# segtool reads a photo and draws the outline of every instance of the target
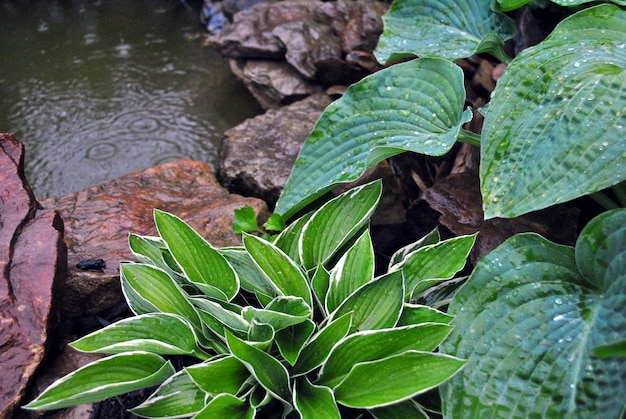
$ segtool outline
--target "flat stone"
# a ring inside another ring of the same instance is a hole
[[[0,377],[0,417],[9,419],[18,406],[35,370],[43,360],[48,339],[58,320],[57,302],[66,272],[66,256],[63,240],[63,223],[57,212],[50,210],[42,210],[24,176],[24,147],[13,135],[0,133],[0,325],[0,363],[2,370]]]
[[[119,261],[135,260],[128,247],[128,233],[156,236],[157,232],[153,220],[153,209],[157,208],[175,214],[185,221],[216,248],[240,244],[240,237],[231,232],[234,210],[246,206],[252,206],[261,219],[268,216],[266,204],[260,200],[231,194],[221,187],[207,163],[189,160],[178,160],[131,174],[65,197],[42,201],[46,207],[58,209],[65,221],[69,271],[64,298],[64,315],[71,317],[83,314],[93,314],[112,307],[123,301],[119,283]],[[84,271],[75,267],[80,260],[99,258],[105,261],[106,267],[100,271]]]
[[[226,132],[219,158],[220,164],[218,175],[221,181],[229,190],[249,196],[259,197],[273,206],[286,183],[301,147],[323,111],[332,101],[326,94],[316,94],[306,99],[275,110],[269,110],[264,114],[247,120]]]

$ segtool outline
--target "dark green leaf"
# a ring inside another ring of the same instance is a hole
[[[340,419],[341,416],[332,391],[327,387],[313,385],[305,376],[296,381],[294,402],[297,410],[303,419]]]
[[[240,419],[252,419],[255,417],[256,411],[253,407],[249,406],[246,401],[229,394],[220,394],[210,401],[208,405],[200,412],[194,416],[194,419],[213,419],[217,418]]]
[[[244,365],[233,356],[228,356],[220,358],[213,359],[201,364],[197,364],[184,368],[196,384],[204,391],[214,396],[222,393],[226,393],[235,395],[240,390],[244,383],[250,376],[250,374]]]
[[[289,364],[293,366],[297,360],[305,343],[308,341],[315,329],[315,323],[308,319],[304,322],[300,323],[288,327],[278,331],[275,336],[275,341],[282,356]]]

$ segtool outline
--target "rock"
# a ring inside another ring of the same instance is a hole
[[[500,218],[484,220],[478,174],[471,171],[466,171],[461,173],[454,173],[449,175],[437,182],[431,187],[424,191],[423,199],[431,208],[440,213],[439,223],[444,226],[454,235],[464,235],[479,232],[474,248],[471,254],[471,259],[474,264],[480,259],[512,235],[523,232],[537,232],[548,239],[561,244],[574,245],[577,234],[576,227],[580,211],[571,206],[563,205],[554,206],[548,209],[534,212],[510,219]]]
[[[24,176],[24,146],[11,134],[0,134],[0,276],[0,352],[0,363],[2,370],[0,377],[0,417],[8,419],[19,404],[35,370],[41,362],[52,330],[58,320],[58,308],[59,292],[63,285],[67,263],[63,235],[63,223],[57,212],[50,210],[42,210]]]
[[[292,67],[287,63],[283,61],[255,60],[242,60],[230,59],[230,67],[233,72],[245,85],[259,103],[263,109],[274,109],[291,103],[323,90],[321,86],[306,80]]]
[[[219,158],[220,164],[218,176],[223,185],[232,191],[246,195],[262,198],[273,207],[287,180],[302,145],[324,109],[332,102],[326,94],[316,94],[306,99],[276,110],[269,110],[265,114],[249,119],[226,132]]]
[[[233,23],[225,25],[223,32],[209,38],[208,44],[228,58],[238,60],[232,65],[233,71],[245,84],[265,109],[275,108],[302,98],[302,93],[310,94],[316,84],[327,87],[337,84],[347,85],[356,82],[366,75],[381,68],[372,54],[382,30],[382,16],[388,8],[387,4],[378,0],[322,2],[318,0],[287,0],[278,2],[262,2],[235,14]],[[274,74],[270,76],[268,69],[273,69]],[[283,67],[284,62],[288,64],[287,68]],[[276,80],[270,83],[267,79]]]
[[[175,214],[187,222],[213,245],[220,247],[240,244],[240,238],[233,233],[231,228],[234,210],[246,206],[252,206],[260,217],[267,217],[267,205],[259,200],[230,194],[219,185],[208,163],[188,160],[179,160],[134,173],[65,197],[43,201],[46,207],[58,209],[65,221],[65,237],[69,253],[68,260],[69,270],[66,289],[63,296],[64,315],[68,317],[96,313],[114,306],[123,300],[119,283],[119,261],[135,260],[128,247],[128,234],[157,235],[153,220],[153,209],[157,208]],[[75,267],[83,259],[104,259],[106,266],[102,271],[84,271]]]

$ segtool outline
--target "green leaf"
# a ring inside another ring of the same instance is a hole
[[[228,328],[234,332],[247,333],[250,327],[250,323],[242,316],[240,311],[235,311],[225,307],[216,302],[203,298],[192,297],[189,300],[200,310],[218,322],[219,324]],[[221,336],[224,336],[223,328],[218,326],[216,327],[213,321],[208,322],[208,327],[214,332]],[[207,320],[205,315],[202,320]]]
[[[188,279],[209,296],[230,301],[237,293],[239,289],[239,279],[235,271],[219,252],[183,221],[174,215],[155,209],[154,214],[155,222],[160,235],[165,240],[171,253]]]
[[[370,409],[369,411],[375,419],[404,419],[408,418],[421,419],[429,419],[430,417],[418,403],[410,399],[401,402],[386,406]]]
[[[466,367],[446,385],[442,395],[444,412],[447,417],[469,416],[494,417],[527,417],[537,415],[545,417],[620,417],[626,406],[624,399],[614,395],[626,393],[626,357],[598,358],[592,355],[593,348],[623,339],[626,322],[626,209],[602,213],[584,228],[574,249],[552,243],[535,234],[523,234],[512,237],[479,262],[473,274],[458,292],[448,310],[455,315],[453,332],[441,347],[443,352],[468,359]]]
[[[347,335],[351,327],[351,316],[348,314],[334,320],[328,324],[322,329],[304,346],[296,363],[293,367],[292,371],[294,375],[299,375],[308,373],[321,365],[326,361],[331,352],[332,347]]]
[[[259,229],[254,211],[254,210],[250,205],[245,207],[234,210],[234,219],[232,227],[234,234],[238,234],[255,232],[259,231]]]
[[[506,12],[518,9],[532,1],[533,0],[492,0],[492,9],[498,11],[502,12]]]
[[[239,360],[232,356],[228,356],[210,360],[207,362],[186,367],[185,370],[193,380],[197,386],[207,393],[214,396],[222,393],[226,393],[236,395],[246,381],[251,376],[246,368]]]
[[[418,351],[409,351],[383,359],[356,364],[341,383],[333,389],[338,403],[351,407],[374,408],[391,404],[406,400],[437,386],[455,374],[464,364],[463,360],[445,355]]]
[[[329,286],[325,304],[327,312],[331,312],[335,309],[348,297],[355,291],[363,285],[373,280],[375,263],[373,244],[368,229],[359,237],[353,245],[341,258],[330,273]]]
[[[286,226],[285,221],[279,214],[275,213],[272,213],[267,222],[264,224],[264,228],[269,231],[276,231],[280,232],[284,230],[285,230]]]
[[[212,419],[217,418],[240,419],[250,419],[254,418],[256,414],[256,410],[247,403],[246,401],[229,394],[220,394],[210,401],[204,409],[196,415],[195,414],[194,419]]]
[[[232,248],[222,248],[218,250],[230,264],[237,273],[240,280],[241,288],[251,293],[263,295],[272,298],[279,294],[273,284],[269,281],[244,248]]]
[[[328,314],[326,310],[324,302],[327,294],[330,282],[330,273],[323,267],[325,266],[319,265],[315,271],[311,280],[311,288],[313,292],[318,305],[324,316],[327,316]]]
[[[303,419],[340,419],[341,416],[332,391],[328,387],[312,385],[306,377],[296,381],[294,396],[294,403],[297,410]]]
[[[227,342],[232,354],[240,361],[244,364],[249,371],[256,379],[270,394],[286,403],[291,403],[292,397],[289,381],[289,376],[287,371],[283,365],[273,357],[265,352],[249,344],[226,331]]]
[[[396,265],[396,268],[401,268],[404,275],[407,292],[406,300],[417,298],[420,293],[437,283],[451,278],[465,266],[467,258],[472,248],[477,235],[471,235],[469,236],[461,236],[446,240],[435,244],[422,247],[406,256],[402,263]]]
[[[438,228],[435,228],[429,233],[420,239],[415,242],[408,245],[396,251],[392,256],[389,263],[388,271],[393,271],[398,270],[400,265],[408,255],[421,248],[425,246],[437,244],[441,240]]]
[[[196,336],[191,325],[186,320],[179,316],[165,313],[150,313],[120,320],[106,327],[98,330],[71,343],[72,348],[85,352],[109,353],[110,354],[140,350],[163,355],[188,355],[193,354],[205,360],[208,356],[197,347]]]
[[[318,382],[334,388],[350,371],[357,364],[385,358],[403,353],[410,350],[421,351],[432,351],[447,337],[451,330],[451,325],[431,323],[427,324],[412,325],[390,329],[359,332],[349,335],[334,347],[322,368]]]
[[[490,7],[491,0],[395,0],[390,9],[383,17],[384,29],[374,53],[380,63],[387,63],[409,56],[430,57],[441,57],[450,60],[465,58],[481,52],[490,52],[502,59],[502,45],[505,40],[512,38],[515,32],[514,22],[505,15],[492,11]],[[486,37],[488,42],[498,42],[495,50],[486,49],[484,44]]]
[[[605,4],[581,11],[562,21],[543,42],[522,52],[510,63],[496,87],[483,125],[481,152],[480,175],[485,217],[513,217],[592,193],[626,180],[626,114],[623,110],[626,106],[626,11],[612,5]]]
[[[614,356],[626,356],[626,339],[622,339],[611,343],[594,347],[592,350],[593,355],[600,358],[604,358]]]
[[[248,235],[244,235],[243,242],[246,249],[254,261],[276,288],[282,295],[300,297],[312,308],[313,306],[311,292],[309,287],[307,278],[301,270],[299,266],[274,244],[259,237]]]
[[[550,0],[554,3],[562,6],[566,6],[570,7],[594,1],[595,0]],[[608,0],[614,3],[619,5],[624,6],[626,5],[626,1],[624,0]]]
[[[405,151],[411,151],[431,155],[442,155],[451,149],[455,142],[461,125],[471,119],[471,111],[463,111],[465,96],[462,69],[448,61],[440,59],[420,59],[396,65],[373,74],[350,86],[345,94],[326,109],[307,138],[290,176],[276,205],[275,211],[287,219],[340,183],[356,180],[366,169],[387,158]]]
[[[167,273],[153,266],[141,264],[121,263],[120,268],[124,279],[127,283],[135,292],[152,305],[162,312],[180,315],[185,319],[198,331],[202,331],[202,323],[195,309],[187,299],[185,294]]]
[[[299,248],[299,244],[303,229],[314,212],[310,212],[294,221],[285,229],[279,234],[274,242],[275,245],[282,250],[295,262],[299,264],[301,263]]]
[[[327,202],[314,213],[303,228],[299,243],[299,250],[303,266],[308,270],[313,269],[325,263],[365,225],[376,208],[382,192],[382,185],[380,181],[375,181],[352,189]]]
[[[401,271],[396,271],[382,276],[363,286],[356,291],[338,307],[331,317],[336,318],[346,314],[352,313],[352,330],[361,330],[380,329],[394,326],[397,322],[402,311],[404,296],[404,282]]]
[[[34,400],[22,407],[27,409],[52,410],[102,400],[136,390],[159,384],[176,372],[170,362],[155,354],[139,351],[113,355],[90,363],[56,381],[45,390]]]
[[[435,323],[440,323],[449,324],[454,317],[428,306],[409,304],[404,304],[403,310],[397,326],[402,326],[414,324],[418,324],[430,322]]]
[[[295,364],[305,344],[311,336],[315,329],[315,323],[308,319],[304,322],[300,323],[288,327],[278,331],[275,336],[275,341],[282,356],[292,367]]]
[[[271,325],[275,331],[278,331],[291,326],[305,322],[312,316],[312,309],[302,298],[289,296],[285,297],[278,297],[268,304],[265,309],[260,309],[250,306],[243,307],[242,315],[245,320],[251,323],[255,321],[262,323]]]
[[[129,410],[136,415],[148,418],[172,418],[192,415],[200,411],[205,405],[209,396],[197,386],[188,374],[183,369],[165,380],[154,393],[149,398],[139,405]]]

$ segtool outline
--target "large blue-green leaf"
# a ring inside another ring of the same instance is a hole
[[[349,372],[357,364],[385,358],[411,350],[426,351],[432,351],[447,337],[451,330],[451,325],[432,323],[428,324],[411,325],[398,328],[358,332],[348,336],[337,344],[332,350],[322,368],[318,382],[331,387],[336,386]]]
[[[357,364],[350,371],[344,379],[333,389],[338,403],[351,407],[368,408],[375,408],[406,400],[437,386],[455,374],[464,364],[463,360],[442,354],[410,350],[390,357]]]
[[[404,296],[404,280],[401,271],[396,271],[382,276],[364,285],[347,298],[332,314],[331,318],[335,319],[346,314],[351,314],[352,322],[352,330],[362,330],[379,329],[393,327],[397,322],[400,317],[402,311]]]
[[[239,279],[236,273],[224,257],[203,238],[182,220],[174,215],[155,209],[154,214],[155,223],[160,234],[166,243],[171,253],[188,279],[208,295],[217,298],[230,300],[236,295],[239,289]]]
[[[175,315],[163,313],[150,313],[123,319],[104,328],[95,331],[71,343],[71,346],[80,351],[88,352],[107,353],[111,354],[139,350],[165,355],[194,355],[202,359],[209,358],[197,345],[197,338],[191,325],[182,317]]]
[[[232,356],[213,359],[207,362],[190,366],[185,368],[186,371],[196,384],[199,387],[204,391],[214,396],[222,393],[226,393],[234,395],[240,390],[246,380],[250,378],[250,373],[246,368],[239,360]]]
[[[382,192],[382,184],[379,180],[356,187],[327,202],[312,215],[303,228],[299,243],[299,251],[302,264],[307,270],[314,269],[330,260],[341,247],[348,243],[355,234],[368,222],[378,203]]]
[[[311,291],[309,287],[307,278],[298,265],[273,243],[255,236],[245,234],[243,238],[243,244],[255,263],[266,276],[280,294],[287,296],[301,297],[312,309],[313,303]]]
[[[136,390],[160,384],[175,372],[170,362],[155,354],[139,351],[118,354],[92,362],[67,375],[56,381],[42,392],[37,398],[23,407],[27,409],[48,410],[57,409],[102,400]]]
[[[573,15],[561,22],[543,42],[520,53],[507,68],[495,89],[482,130],[480,174],[485,217],[512,217],[560,203],[612,186],[626,179],[626,69],[626,11],[616,6],[607,4],[587,9]]]
[[[354,180],[363,174],[366,169],[387,158],[405,151],[412,151],[432,155],[441,155],[450,150],[456,140],[461,125],[471,119],[471,111],[463,111],[465,96],[462,71],[459,67],[443,59],[419,59],[393,66],[369,76],[349,87],[343,97],[330,105],[322,115],[307,139],[294,166],[290,177],[276,205],[276,212],[288,218],[338,184]]]
[[[368,229],[357,239],[353,245],[341,258],[330,273],[328,292],[326,296],[326,308],[327,312],[332,312],[349,296],[355,291],[363,285],[371,281],[374,277],[375,259],[372,241]]]
[[[384,29],[374,53],[379,62],[388,63],[408,56],[431,57],[440,57],[452,60],[464,58],[482,52],[489,52],[503,59],[502,45],[505,40],[513,37],[515,30],[514,22],[505,15],[493,11],[490,6],[492,0],[395,0],[390,9],[383,17]]]
[[[453,332],[440,348],[446,353],[469,359],[466,367],[446,385],[442,397],[446,417],[568,417],[597,417],[620,418],[626,407],[626,399],[615,394],[626,394],[626,357],[596,358],[592,353],[594,348],[620,339],[626,332],[626,212],[622,209],[604,213],[592,220],[582,231],[575,249],[552,243],[535,234],[523,234],[512,237],[479,262],[473,274],[454,297],[449,312],[455,315]]]
[[[142,417],[151,418],[166,418],[187,417],[200,411],[210,399],[209,395],[198,387],[184,369],[164,381],[153,394],[151,394],[147,400],[130,410],[133,413]]]

